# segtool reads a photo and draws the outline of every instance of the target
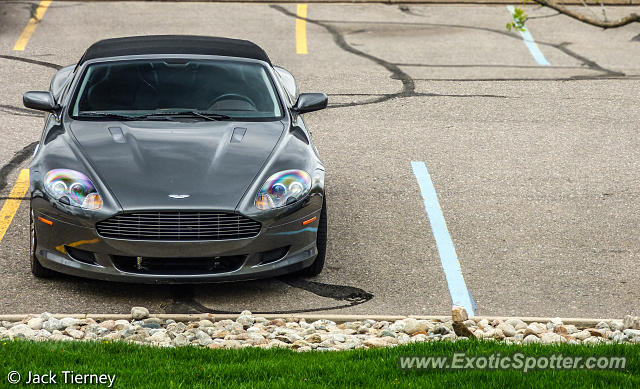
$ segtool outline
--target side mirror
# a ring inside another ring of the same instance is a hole
[[[28,108],[44,111],[51,112],[58,110],[60,107],[56,102],[51,92],[39,91],[30,91],[23,94],[23,105]]]
[[[291,109],[299,114],[320,110],[327,107],[328,99],[327,95],[323,93],[303,93],[299,95],[299,96],[295,104]]]

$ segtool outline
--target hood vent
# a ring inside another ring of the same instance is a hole
[[[113,139],[116,143],[125,143],[125,138],[122,129],[119,127],[109,127],[108,129]]]

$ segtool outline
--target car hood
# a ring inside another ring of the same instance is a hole
[[[281,122],[163,122],[151,121],[129,122],[104,122],[74,121],[69,126],[83,153],[88,159],[103,185],[113,194],[124,210],[183,209],[234,209],[261,170],[282,134],[284,126]]]

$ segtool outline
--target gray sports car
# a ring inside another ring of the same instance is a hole
[[[299,93],[292,74],[274,65],[259,46],[244,40],[194,36],[147,36],[102,40],[89,47],[77,64],[60,69],[51,80],[50,90],[25,92],[24,106],[48,112],[44,130],[30,167],[31,211],[31,270],[36,277],[49,276],[58,272],[97,279],[148,283],[211,282],[262,278],[297,272],[308,277],[319,274],[324,266],[327,228],[324,182],[325,170],[300,114],[326,108],[327,96],[321,93]]]

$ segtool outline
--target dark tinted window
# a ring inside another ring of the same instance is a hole
[[[140,115],[165,110],[193,110],[218,113],[241,119],[252,119],[275,120],[283,115],[268,73],[261,64],[230,61],[186,60],[137,60],[101,63],[90,65],[81,80],[72,109],[72,116],[81,117],[83,112],[104,112]]]

